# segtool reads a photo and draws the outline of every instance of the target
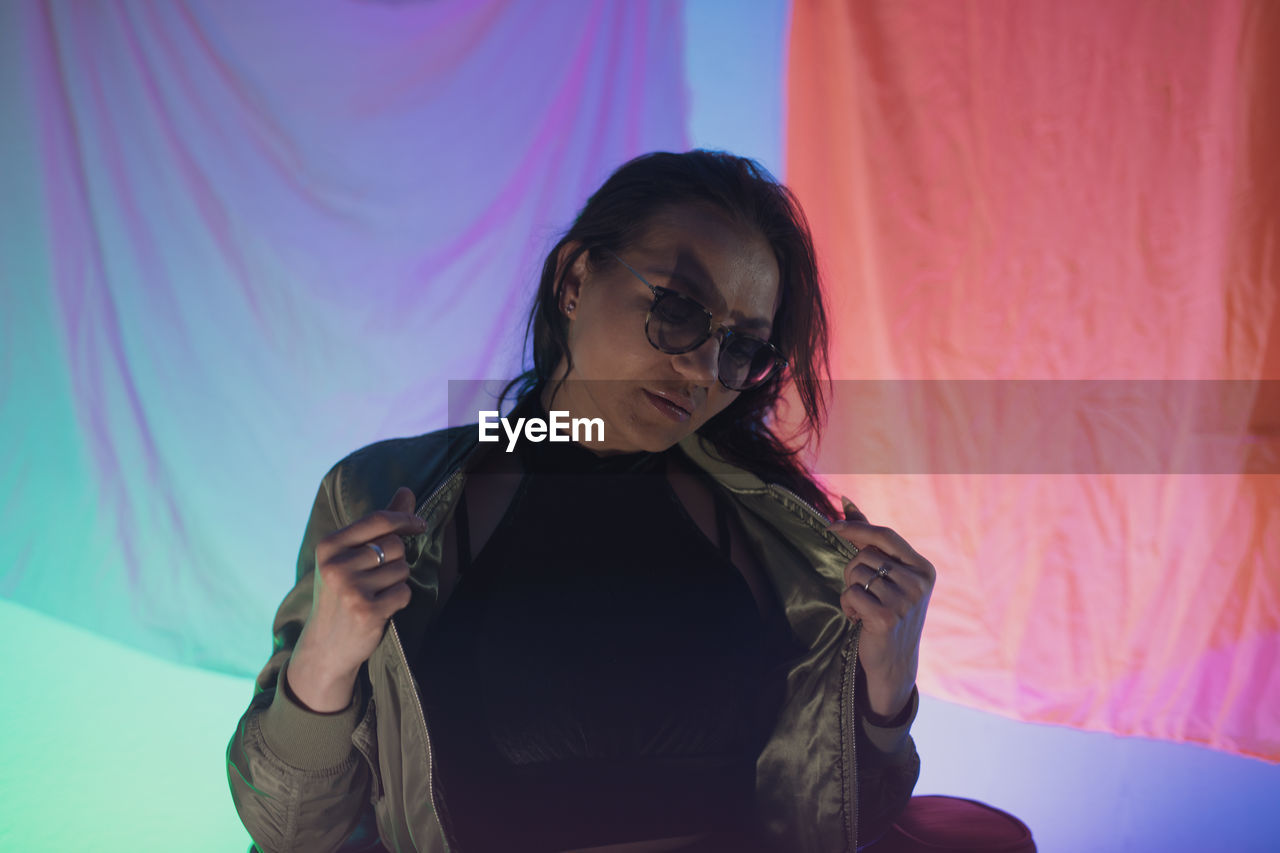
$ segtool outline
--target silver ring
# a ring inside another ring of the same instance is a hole
[[[378,564],[380,566],[384,564],[385,560],[385,553],[381,547],[375,543],[366,543],[366,547],[371,548],[377,556]]]
[[[885,577],[889,573],[890,569],[889,564],[886,563],[878,568],[875,575],[868,580],[863,586],[864,592],[870,593],[870,589],[871,583],[878,579]]]

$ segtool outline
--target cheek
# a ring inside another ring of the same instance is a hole
[[[650,379],[672,373],[663,360],[672,358],[652,347],[644,336],[643,325],[636,331],[634,324],[605,323],[592,325],[570,340],[570,348],[575,361],[585,376],[600,379]]]

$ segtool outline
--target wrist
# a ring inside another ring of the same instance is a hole
[[[887,672],[881,668],[865,669],[860,660],[858,670],[858,684],[862,698],[861,705],[864,712],[868,712],[875,720],[889,720],[899,716],[910,703],[913,695],[915,684],[915,668],[911,667],[909,671],[904,668],[894,672]]]
[[[868,684],[866,708],[874,718],[887,720],[899,716],[909,703],[914,683],[904,686],[889,686],[878,689]]]
[[[868,724],[881,728],[896,728],[902,726],[910,719],[913,706],[914,685],[904,699],[888,712],[882,712],[868,703],[863,712],[864,718]]]
[[[295,650],[283,672],[283,687],[297,704],[316,713],[336,713],[347,709],[352,702],[358,670],[347,672],[331,672],[318,665],[318,661],[301,650]]]
[[[344,700],[346,706],[334,711],[324,710],[324,706],[312,707],[295,695],[290,685],[292,680],[291,661],[286,661],[281,671],[274,699],[259,719],[262,737],[268,749],[288,766],[310,771],[329,770],[351,760],[353,749],[352,735],[358,725],[363,705],[353,688],[352,696]]]

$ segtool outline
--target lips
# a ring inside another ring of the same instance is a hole
[[[654,406],[674,420],[684,421],[690,418],[695,405],[689,397],[661,391],[656,392],[643,389]]]

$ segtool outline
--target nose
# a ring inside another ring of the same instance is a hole
[[[677,369],[685,376],[708,385],[714,384],[718,379],[718,365],[723,332],[718,331],[709,336],[702,344],[688,352],[672,356]]]

